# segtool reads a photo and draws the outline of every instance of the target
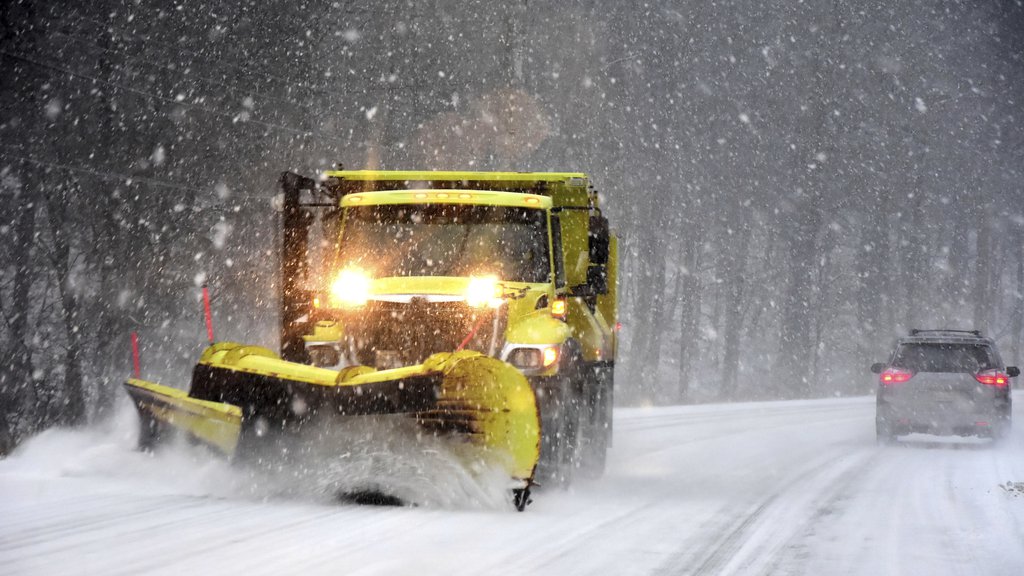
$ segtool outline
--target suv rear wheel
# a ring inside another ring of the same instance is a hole
[[[880,405],[876,410],[876,440],[879,445],[890,445],[894,443],[896,439],[896,435],[890,418],[885,409]]]
[[[992,429],[992,436],[993,440],[998,441],[1002,440],[1009,436],[1012,426],[1012,421],[1009,409],[1007,409],[1000,415]]]

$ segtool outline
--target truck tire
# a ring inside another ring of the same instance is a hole
[[[534,479],[540,484],[544,486],[557,483],[560,472],[559,468],[561,449],[560,444],[562,419],[560,415],[563,404],[557,378],[538,378],[532,382],[537,398],[541,424],[541,438],[540,453]]]
[[[582,452],[580,470],[583,477],[590,479],[600,478],[605,473],[609,437],[611,433],[611,397],[612,389],[611,370],[600,365],[589,369],[590,375],[586,384],[585,403],[581,416],[581,435],[580,440]]]
[[[541,415],[541,449],[535,477],[538,483],[544,486],[554,485],[567,486],[571,481],[571,466],[568,464],[572,441],[570,437],[574,432],[574,428],[569,424],[573,401],[570,393],[561,383],[561,378],[552,378],[542,382],[536,387]]]
[[[585,419],[588,413],[588,388],[592,383],[593,370],[585,363],[575,342],[569,341],[566,345],[565,362],[560,372],[564,380],[564,387],[568,394],[564,416],[562,441],[562,457],[563,469],[561,486],[566,487],[571,485],[582,464],[584,454],[583,443],[583,435],[588,431]]]
[[[580,409],[581,399],[578,391],[567,387],[567,395],[564,402],[565,409],[562,413],[562,418],[560,423],[559,444],[559,463],[557,484],[565,489],[571,486],[580,465]]]
[[[541,446],[540,457],[535,477],[540,484],[567,487],[571,485],[576,470],[580,465],[581,452],[579,442],[583,381],[583,364],[575,347],[568,344],[557,376],[534,380],[534,388],[537,394],[541,416]]]

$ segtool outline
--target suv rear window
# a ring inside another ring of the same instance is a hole
[[[917,372],[967,372],[972,373],[999,368],[995,355],[989,346],[965,343],[907,343],[899,346],[892,364],[896,367],[908,369]]]

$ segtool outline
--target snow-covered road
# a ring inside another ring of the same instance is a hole
[[[129,422],[111,432],[49,432],[0,465],[0,574],[473,574],[803,574],[824,575],[949,574],[1024,575],[1024,412],[1016,410],[1017,428],[1003,445],[918,439],[893,448],[874,445],[872,398],[855,399],[622,410],[616,412],[616,442],[604,480],[579,484],[570,492],[545,490],[525,513],[489,508],[484,495],[475,500],[476,509],[359,507],[255,489],[233,469],[186,451],[151,458],[133,451]]]

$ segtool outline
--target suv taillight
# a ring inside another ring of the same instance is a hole
[[[999,387],[1004,387],[1008,386],[1009,380],[1009,375],[998,370],[989,370],[975,374],[975,378],[979,383],[990,386]]]
[[[914,372],[897,368],[889,368],[881,373],[879,379],[880,383],[884,385],[900,384],[906,382],[914,376]]]

